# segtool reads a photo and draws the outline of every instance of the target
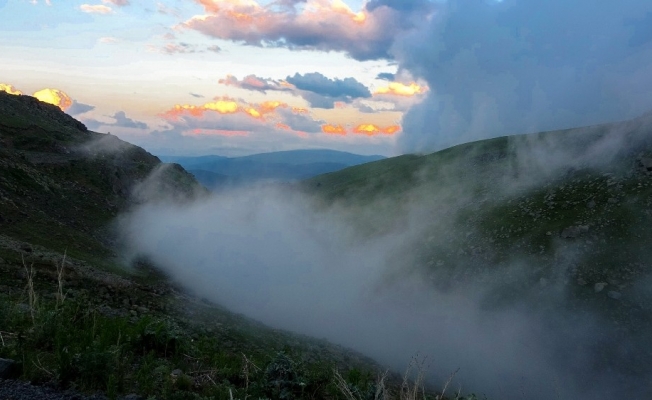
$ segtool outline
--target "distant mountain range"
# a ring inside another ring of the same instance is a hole
[[[178,163],[195,176],[197,180],[208,188],[215,189],[263,181],[278,181],[285,182],[306,179],[322,174],[337,171],[348,167],[385,159],[385,157],[378,155],[367,156],[332,150],[316,150],[309,149],[265,153],[239,157],[226,157],[214,155],[194,157],[166,156],[159,156],[162,162]]]

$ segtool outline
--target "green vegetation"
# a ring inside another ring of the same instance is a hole
[[[197,304],[166,291],[159,281],[159,287],[131,284],[125,288],[95,280],[75,278],[74,271],[53,267],[37,267],[28,261],[21,266],[4,266],[0,271],[4,285],[0,295],[0,322],[2,339],[0,357],[19,361],[20,377],[37,384],[47,383],[88,393],[103,392],[110,398],[131,393],[166,399],[295,398],[341,398],[333,379],[333,370],[353,368],[348,372],[354,385],[365,386],[373,384],[373,366],[369,361],[355,362],[342,349],[340,355],[327,343],[272,330],[207,304]],[[21,281],[25,284],[23,289],[18,288]],[[70,279],[70,286],[63,281]]]

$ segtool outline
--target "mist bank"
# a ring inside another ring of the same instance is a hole
[[[459,367],[453,386],[499,399],[524,397],[529,399],[641,397],[650,392],[652,312],[651,270],[649,245],[652,210],[652,181],[644,163],[651,155],[649,118],[625,123],[473,143],[424,157],[408,156],[373,163],[316,178],[303,185],[261,185],[215,193],[191,202],[148,201],[121,218],[119,225],[127,258],[145,256],[190,291],[271,326],[326,339],[365,353],[400,373],[415,354],[430,358],[430,383],[440,384]],[[139,194],[159,186],[145,181]]]
[[[443,382],[448,374],[460,368],[456,382],[465,389],[485,393],[492,398],[510,398],[526,393],[528,398],[572,397],[580,394],[604,399],[623,392],[628,377],[603,370],[595,364],[594,347],[615,345],[619,337],[617,350],[629,357],[642,342],[635,338],[622,337],[611,325],[605,326],[598,316],[565,310],[562,302],[565,292],[551,291],[542,297],[533,291],[521,301],[499,307],[487,306],[487,297],[497,290],[506,290],[504,277],[488,273],[477,279],[435,291],[431,283],[439,279],[436,273],[422,274],[400,259],[416,227],[410,227],[370,239],[357,238],[355,230],[328,212],[315,214],[306,200],[297,195],[267,188],[218,196],[184,207],[161,204],[144,206],[124,220],[123,229],[133,255],[144,255],[190,291],[272,326],[326,339],[369,355],[399,372],[416,353],[432,360],[432,383]],[[513,265],[511,278],[530,275],[526,265]],[[542,309],[531,306],[535,299],[551,305]],[[634,392],[641,389],[634,376],[629,384]]]

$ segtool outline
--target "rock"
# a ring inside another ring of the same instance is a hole
[[[591,209],[595,208],[596,204],[595,200],[591,199],[593,200],[591,200],[587,203],[587,207],[590,209]]]
[[[546,234],[546,236],[551,236],[552,234],[552,232],[551,231],[547,231]]]
[[[547,286],[548,282],[549,281],[545,278],[540,278],[539,282],[540,286],[544,287]]]
[[[609,297],[615,300],[619,300],[622,296],[623,295],[619,292],[615,291],[610,291],[607,293],[608,297]]]
[[[17,371],[17,366],[15,361],[10,359],[4,359],[0,358],[0,379],[7,379],[14,378]]]
[[[608,284],[605,282],[599,282],[601,283],[596,283],[594,286],[594,291],[597,293],[601,292]]]
[[[183,375],[183,372],[179,369],[175,369],[170,373],[170,377],[173,383],[175,383],[178,379],[179,377]]]

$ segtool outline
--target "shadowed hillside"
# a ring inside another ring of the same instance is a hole
[[[138,147],[122,141],[115,136],[88,131],[83,124],[60,111],[58,107],[41,102],[29,96],[13,96],[0,91],[0,205],[0,233],[32,243],[58,248],[59,252],[67,248],[70,255],[100,260],[111,255],[112,237],[108,229],[111,222],[117,215],[150,194],[142,192],[143,187],[136,187],[158,168],[162,168],[161,181],[169,195],[187,196],[202,190],[190,175],[177,165],[162,165],[158,158]]]

